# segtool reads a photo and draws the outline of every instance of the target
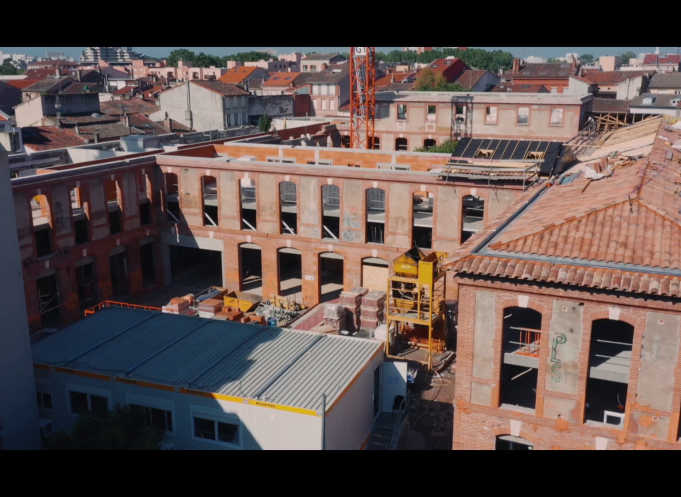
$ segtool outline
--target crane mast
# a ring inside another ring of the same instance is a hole
[[[376,70],[376,47],[350,47],[351,105],[351,148],[358,149],[374,149],[374,137],[376,106],[375,92]]]

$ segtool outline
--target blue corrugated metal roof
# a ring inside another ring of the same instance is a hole
[[[375,353],[383,347],[381,342],[274,328],[111,307],[83,320],[34,345],[33,354],[35,363],[69,368],[79,371],[122,376],[135,380],[171,386],[188,388],[222,395],[260,400],[271,403],[312,410],[319,410],[322,394],[326,394],[329,407]]]

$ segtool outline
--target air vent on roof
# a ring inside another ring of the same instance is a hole
[[[447,61],[446,63],[447,65],[451,65],[452,61]]]

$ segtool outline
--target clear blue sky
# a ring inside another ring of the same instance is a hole
[[[535,55],[543,57],[550,57],[563,56],[567,53],[576,52],[582,54],[588,53],[595,56],[606,55],[614,55],[631,50],[635,53],[654,52],[655,47],[515,47],[480,47],[492,50],[497,49],[507,50],[517,56],[526,56]],[[295,51],[310,52],[308,51],[324,52],[347,51],[349,47],[205,47],[185,47],[195,52],[203,52],[216,55],[225,55],[244,51],[257,50],[267,51],[272,48],[281,54]],[[67,56],[78,58],[84,47],[0,47],[0,51],[6,53],[21,53],[43,57],[47,51],[65,52]],[[167,56],[171,50],[181,47],[133,47],[135,50],[150,56],[159,57]],[[677,47],[661,48],[661,53],[677,53]],[[402,48],[400,47],[378,47],[382,51],[388,51]]]

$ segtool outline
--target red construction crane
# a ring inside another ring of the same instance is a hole
[[[358,149],[373,149],[376,108],[375,91],[376,69],[376,47],[350,47],[351,118],[351,148]]]

